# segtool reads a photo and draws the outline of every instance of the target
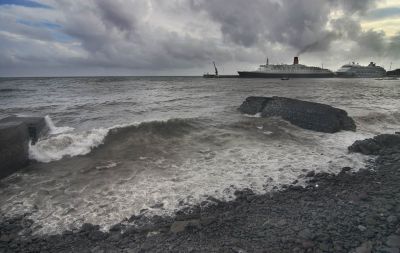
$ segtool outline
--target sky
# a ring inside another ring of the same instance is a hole
[[[299,55],[301,64],[325,67],[335,71],[342,65],[354,61],[366,66],[371,60],[388,69],[400,68],[400,0],[176,0],[0,0],[0,76],[46,76],[135,75],[199,75],[213,71],[212,61],[216,62],[221,74],[235,74],[237,70],[253,70],[268,59],[271,64],[292,63],[294,56]]]

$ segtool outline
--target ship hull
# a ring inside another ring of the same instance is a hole
[[[346,73],[336,72],[337,77],[344,78],[379,78],[387,76],[383,73],[379,74],[362,74],[350,73]]]
[[[239,77],[242,78],[331,78],[335,76],[333,73],[282,73],[264,73],[260,72],[242,71],[238,71]]]

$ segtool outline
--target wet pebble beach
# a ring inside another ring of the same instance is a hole
[[[398,135],[385,135],[382,142],[369,140],[352,145],[349,151],[368,153],[373,151],[376,155],[370,159],[367,167],[356,172],[349,167],[344,167],[338,175],[310,172],[305,175],[307,184],[304,188],[296,184],[284,185],[282,190],[256,195],[249,189],[235,192],[236,200],[226,202],[211,198],[198,205],[181,210],[169,217],[136,215],[111,227],[109,231],[100,231],[99,226],[86,223],[79,229],[72,231],[67,230],[58,235],[46,236],[36,236],[31,234],[30,227],[34,222],[23,216],[7,219],[2,218],[1,224],[0,251],[5,252],[300,252],[349,252],[360,253],[377,252],[394,253],[399,252],[400,244],[400,139]],[[160,205],[154,208],[164,208]]]

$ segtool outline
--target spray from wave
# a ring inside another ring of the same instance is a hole
[[[51,135],[55,135],[67,132],[73,131],[74,129],[74,128],[66,126],[64,127],[56,127],[49,115],[46,115],[45,117],[45,121],[48,128],[49,128],[50,132]]]
[[[41,162],[45,162],[45,163],[61,159],[66,156],[74,156],[87,154],[95,147],[103,143],[103,141],[109,130],[107,129],[95,129],[79,133],[73,133],[74,128],[68,127],[56,127],[48,114],[45,118],[46,124],[50,131],[48,136],[38,141],[35,145],[29,144],[29,158]]]

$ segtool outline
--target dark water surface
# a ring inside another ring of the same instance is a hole
[[[99,224],[105,228],[147,208],[147,214],[167,214],[182,206],[197,203],[211,196],[222,199],[232,198],[235,189],[250,188],[259,193],[270,190],[274,187],[294,181],[310,170],[336,172],[345,166],[360,168],[366,163],[363,157],[347,153],[347,146],[358,140],[380,133],[397,131],[400,118],[399,107],[400,81],[381,81],[370,79],[295,79],[287,81],[262,79],[207,79],[192,77],[90,77],[84,78],[0,78],[0,117],[11,115],[37,115],[46,117],[52,133],[30,148],[31,158],[38,161],[19,173],[0,181],[0,214],[9,216],[30,212],[38,233],[54,233],[88,222]],[[332,134],[317,133],[297,128],[278,118],[264,119],[239,114],[236,109],[246,97],[251,95],[264,96],[282,96],[324,103],[346,110],[356,120],[358,131]],[[162,202],[163,208],[150,208]]]

